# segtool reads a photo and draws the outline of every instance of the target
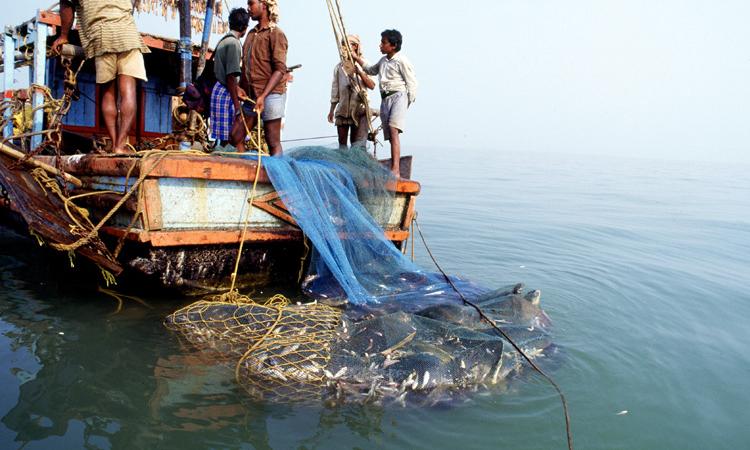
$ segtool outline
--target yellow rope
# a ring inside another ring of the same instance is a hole
[[[267,328],[266,333],[251,346],[247,350],[238,361],[235,367],[235,378],[237,382],[241,384],[240,375],[240,369],[242,364],[246,358],[262,344],[263,344],[268,337],[272,334],[278,325],[282,318],[284,309],[282,308],[277,308],[278,313],[276,318],[273,324]]]
[[[234,269],[231,275],[231,285],[228,294],[230,296],[234,295],[237,276],[246,234],[253,208],[253,204],[256,193],[258,181],[262,164],[262,157],[263,153],[261,147],[256,147],[257,151],[258,159],[256,167],[256,171],[252,188],[247,199],[248,207],[245,217]],[[257,116],[258,143],[262,143],[261,139],[262,120],[260,112],[256,112]],[[251,135],[246,122],[242,106],[240,106],[240,113],[246,132],[250,137]]]
[[[131,188],[118,202],[99,222],[87,235],[71,244],[52,244],[53,248],[63,251],[75,250],[88,243],[97,236],[99,231],[112,217],[130,197],[146,178],[161,162],[170,152],[156,151],[160,154],[155,158],[156,160],[148,170],[144,171],[140,171],[138,179]],[[147,152],[147,156],[141,159],[141,167],[144,163],[155,152]]]
[[[248,207],[245,217],[236,260],[234,270],[231,276],[231,282],[230,293],[234,291],[241,257],[248,226],[252,212],[254,199],[256,195],[256,191],[257,185],[262,163],[262,154],[259,150],[255,178],[249,196],[247,199]]]
[[[310,247],[308,243],[308,239],[306,237],[303,232],[303,243],[305,250],[303,255],[300,259],[300,268],[298,274],[298,278],[297,280],[298,284],[301,283],[303,275],[304,269],[305,260],[306,260],[308,256],[310,251]]]

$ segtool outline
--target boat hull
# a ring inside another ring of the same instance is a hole
[[[256,160],[228,157],[171,154],[157,155],[147,158],[82,155],[63,156],[59,162],[50,157],[40,157],[46,162],[57,166],[81,180],[83,186],[72,191],[72,195],[87,194],[75,201],[89,210],[93,224],[107,219],[99,234],[113,251],[125,271],[117,283],[128,286],[155,286],[185,294],[199,294],[222,291],[230,288],[240,243],[245,238],[235,287],[245,288],[298,283],[303,271],[307,253],[303,234],[275,191],[262,167],[258,172]],[[414,181],[402,179],[388,187],[394,191],[394,206],[390,216],[381,225],[387,238],[400,247],[407,238],[420,186]],[[250,194],[255,183],[255,195]]]

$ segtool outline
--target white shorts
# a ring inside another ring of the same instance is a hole
[[[406,91],[399,91],[386,97],[382,100],[380,110],[385,140],[390,140],[390,127],[396,128],[403,133],[405,124],[406,114],[408,107],[408,97]]]
[[[273,120],[281,119],[285,116],[286,98],[286,93],[282,94],[271,93],[265,98],[264,107],[261,117],[264,122],[267,122]],[[250,102],[245,102],[243,105],[243,111],[246,117],[255,116],[254,108],[254,104]]]

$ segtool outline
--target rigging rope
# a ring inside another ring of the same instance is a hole
[[[354,53],[352,50],[344,22],[339,0],[336,0],[336,6],[334,9],[333,0],[326,0],[335,39],[344,72],[349,80],[351,86],[356,94],[360,99],[365,108],[365,113],[368,125],[368,136],[374,136],[377,131],[372,124],[372,118],[367,91],[362,85],[361,81],[357,75],[355,68],[357,63],[354,59]],[[355,111],[351,111],[352,118],[356,123]],[[372,154],[376,155],[376,144]],[[346,70],[347,65],[352,70]]]

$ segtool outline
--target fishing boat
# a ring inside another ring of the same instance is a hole
[[[196,151],[159,151],[190,147],[197,134],[189,130],[176,96],[194,74],[189,64],[200,65],[207,55],[207,30],[202,46],[183,46],[180,41],[144,34],[144,40],[153,52],[144,55],[149,80],[138,87],[138,115],[129,140],[139,149],[154,149],[146,155],[113,155],[97,152],[97,137],[106,135],[100,108],[102,94],[95,82],[93,63],[79,63],[80,50],[68,47],[66,60],[48,56],[47,51],[60,24],[59,14],[40,10],[32,20],[5,31],[3,73],[5,77],[4,142],[0,147],[0,225],[13,225],[58,249],[82,255],[118,278],[118,283],[134,287],[152,285],[189,294],[226,290],[230,286],[247,287],[299,281],[308,251],[304,236],[275,190],[261,161],[238,154],[212,154]],[[420,183],[411,180],[411,156],[401,158],[401,176],[386,186],[395,195],[391,213],[380,222],[386,237],[401,249],[409,237]],[[28,101],[31,119],[30,130],[14,130],[12,116],[19,103]],[[13,70],[31,65],[33,89],[13,90]],[[40,168],[51,180],[59,180],[63,192],[55,198],[38,174],[32,176],[29,167]],[[49,111],[50,99],[60,98],[69,101],[67,113],[62,118]],[[50,140],[56,140],[57,153],[36,151]],[[211,0],[207,1],[204,28],[211,29]],[[190,1],[180,1],[180,14],[189,16]],[[181,25],[181,34],[189,36],[189,30]],[[85,222],[92,226],[74,229]],[[70,40],[75,44],[75,29]]]

